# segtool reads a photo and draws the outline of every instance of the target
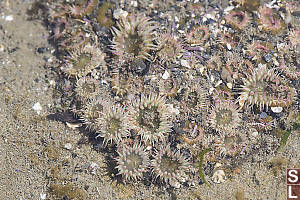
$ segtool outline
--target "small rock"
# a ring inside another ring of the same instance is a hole
[[[5,48],[3,44],[0,44],[0,52],[3,52]]]
[[[14,19],[13,15],[7,15],[9,16],[5,16],[5,20],[8,21],[13,21]]]
[[[40,199],[42,200],[46,199],[47,195],[48,194],[43,193],[40,193]]]
[[[267,113],[263,112],[260,114],[260,118],[263,119],[267,118],[268,117]]]
[[[72,144],[70,143],[66,143],[64,146],[65,149],[70,150],[72,148]]]
[[[226,178],[224,170],[217,170],[213,175],[212,179],[214,183],[219,183],[217,184],[222,183],[226,180]]]
[[[121,9],[116,9],[115,11],[114,9],[113,16],[115,19],[120,19],[122,16],[122,18],[126,18],[128,14],[128,12]]]
[[[272,54],[268,54],[264,55],[264,59],[268,64],[272,59]]]
[[[40,103],[38,102],[34,104],[32,108],[32,109],[36,111],[38,115],[41,113],[42,109],[42,107]]]
[[[171,186],[177,189],[179,189],[181,185],[179,182],[180,181],[172,180],[174,179],[170,180],[170,182],[169,182]]]
[[[183,67],[190,68],[190,66],[187,60],[182,59],[180,62]]]
[[[131,1],[131,5],[133,5],[133,7],[138,7],[138,2],[136,1]]]
[[[232,83],[228,83],[226,84],[229,89],[232,89]]]
[[[90,163],[92,164],[88,167],[88,171],[89,170],[91,174],[96,174],[96,170],[98,169],[99,165],[98,164],[93,162],[94,163]]]
[[[228,42],[226,45],[228,50],[231,50],[231,46]]]
[[[252,136],[255,137],[259,136],[258,135],[258,131],[256,129],[252,128],[250,131]]]

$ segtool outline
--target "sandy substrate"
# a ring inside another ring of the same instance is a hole
[[[204,184],[198,187],[183,187],[179,189],[164,189],[153,184],[149,186],[142,183],[124,185],[111,176],[109,166],[107,166],[104,153],[98,152],[85,134],[77,129],[74,130],[60,122],[48,120],[45,115],[51,114],[55,108],[59,108],[54,97],[54,89],[57,79],[55,75],[46,64],[50,59],[55,66],[55,57],[51,54],[53,47],[47,42],[48,32],[40,21],[27,21],[26,9],[33,2],[29,0],[2,0],[0,4],[0,99],[0,199],[61,199],[65,196],[72,199],[186,199],[221,200],[225,199],[282,200],[286,199],[285,172],[286,166],[295,167],[300,165],[300,148],[299,133],[293,132],[288,141],[286,151],[269,156],[269,161],[261,160],[259,155],[254,156],[255,160],[244,163],[233,177],[220,184],[211,184],[210,188]],[[274,159],[279,158],[283,161],[277,168],[272,165]],[[34,110],[32,106],[40,104],[42,110]]]

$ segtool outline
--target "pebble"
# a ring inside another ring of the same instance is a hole
[[[4,19],[7,21],[13,21],[14,19],[13,15],[8,15],[7,17],[6,15]]]
[[[93,162],[92,164],[91,162],[91,164],[88,168],[90,172],[90,173],[95,175],[96,173],[97,168],[98,170],[99,165],[98,164]]]
[[[46,199],[47,195],[48,194],[43,193],[40,193],[40,199],[42,200]]]
[[[214,183],[219,183],[217,184],[222,183],[226,180],[226,178],[224,170],[218,170],[213,174],[212,179]]]
[[[263,112],[260,114],[260,118],[263,119],[267,118],[268,117],[267,113]]]
[[[120,19],[122,16],[122,18],[126,18],[128,14],[128,12],[121,9],[116,9],[115,11],[114,9],[113,16],[115,19]]]
[[[232,83],[228,83],[226,84],[229,89],[232,89]]]
[[[138,7],[138,2],[136,1],[131,1],[131,5],[135,6],[133,7]]]
[[[38,116],[41,112],[42,110],[42,107],[40,103],[38,102],[37,102],[33,105],[32,109],[37,112]]]
[[[70,150],[72,148],[72,144],[70,143],[66,143],[64,146],[65,149]]]
[[[231,46],[228,42],[226,45],[228,50],[231,50]]]
[[[268,64],[272,59],[272,55],[271,54],[267,54],[265,56],[264,54],[264,59]]]
[[[257,130],[253,128],[252,130],[251,128],[251,132],[253,133],[251,133],[253,137],[257,137],[258,135],[258,131]]]
[[[3,44],[0,44],[0,52],[3,52],[5,48]]]
[[[183,67],[190,68],[190,66],[187,60],[182,59],[180,62]]]

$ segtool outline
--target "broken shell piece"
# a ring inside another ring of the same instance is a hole
[[[167,79],[168,79],[170,75],[169,74],[167,70],[166,70],[162,76],[162,79],[166,80]]]
[[[190,66],[187,60],[182,59],[181,61],[180,61],[182,66],[188,68],[190,68]]]
[[[228,83],[226,84],[229,89],[232,89],[232,83]]]
[[[75,124],[67,122],[66,121],[66,125],[72,129],[75,130],[77,128],[81,127],[82,125],[82,123],[73,123]]]
[[[170,182],[169,182],[171,186],[177,189],[179,189],[181,185],[179,181],[171,179]]]
[[[72,144],[70,143],[66,143],[64,146],[65,149],[70,150],[72,148]]]
[[[271,107],[271,109],[274,113],[278,113],[282,112],[283,108],[281,107]]]
[[[212,179],[214,183],[219,183],[217,184],[222,183],[226,180],[226,178],[224,170],[218,170],[213,174]]]

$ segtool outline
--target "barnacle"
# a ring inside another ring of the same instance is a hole
[[[149,53],[150,51],[155,49],[155,45],[153,44],[154,36],[153,36],[156,26],[154,22],[150,20],[150,18],[139,15],[133,15],[133,14],[125,18],[121,18],[116,27],[112,27],[112,31],[113,37],[111,48],[113,53],[121,58],[121,59],[130,60],[137,58],[148,60],[150,60],[151,56]]]
[[[163,141],[171,130],[171,126],[169,121],[170,113],[163,97],[156,95],[151,93],[149,96],[142,95],[141,98],[131,102],[129,110],[130,116],[130,126],[135,130],[138,135],[140,135],[143,141],[152,143],[156,142],[160,140]]]
[[[100,134],[98,135],[104,138],[104,144],[106,144],[113,141],[117,144],[120,142],[123,137],[127,137],[129,134],[129,129],[127,114],[125,111],[124,107],[123,107],[119,105],[110,105],[105,111],[104,115],[100,116],[102,117],[97,118],[97,128],[98,126],[97,132]]]
[[[69,52],[69,56],[66,57],[66,61],[64,65],[64,66],[61,67],[62,71],[66,73],[69,77],[80,77],[85,76],[90,73],[91,73],[93,69],[97,68],[100,65],[104,65],[105,63],[104,59],[105,55],[106,54],[102,53],[100,49],[96,47],[89,44],[88,44],[83,47],[79,48]]]
[[[122,145],[120,150],[118,150],[118,157],[116,158],[117,164],[117,168],[120,174],[124,177],[125,181],[136,181],[142,178],[143,177],[143,173],[147,171],[147,168],[149,164],[149,157],[147,152],[146,152],[144,147],[136,142],[133,146]]]
[[[280,106],[282,107],[289,106],[292,102],[295,96],[294,88],[290,87],[287,82],[276,73],[273,69],[268,69],[264,64],[259,64],[258,68],[252,70],[252,73],[247,75],[247,78],[243,78],[243,85],[241,86],[241,90],[239,98],[240,105],[243,105],[245,101],[252,106],[254,104],[258,106],[261,110],[266,107],[272,106],[273,107]]]
[[[240,11],[233,11],[226,15],[225,18],[226,22],[232,25],[235,29],[242,30],[248,25],[249,19],[248,14],[246,12]]]
[[[77,96],[82,101],[86,101],[90,99],[94,99],[99,93],[101,89],[100,88],[100,82],[90,77],[88,77],[84,76],[77,80],[75,90],[75,92]]]
[[[241,115],[239,112],[237,107],[233,101],[229,99],[227,100],[220,98],[215,101],[215,105],[213,107],[209,116],[209,119],[210,125],[222,135],[235,135],[237,127],[239,127],[241,120]]]
[[[163,33],[165,34],[161,34],[158,38],[158,44],[157,51],[158,49],[157,55],[161,60],[161,61],[166,63],[173,62],[174,62],[183,55],[184,51],[182,43],[179,40],[176,36],[170,33]]]
[[[158,176],[163,182],[168,183],[172,185],[176,185],[179,182],[181,182],[181,179],[185,178],[187,170],[188,170],[189,164],[188,160],[178,151],[175,152],[171,150],[170,145],[162,145],[159,150],[158,150],[154,156],[154,158],[151,162],[151,166],[153,169],[153,173],[157,179]]]

